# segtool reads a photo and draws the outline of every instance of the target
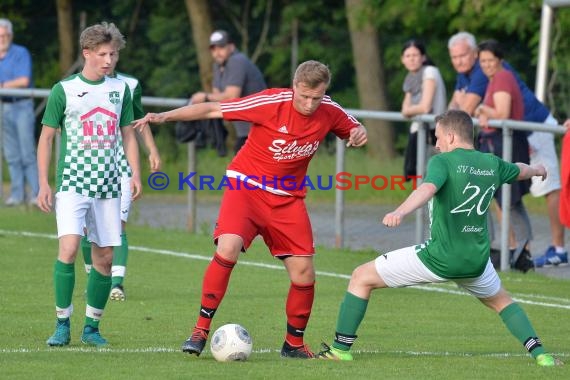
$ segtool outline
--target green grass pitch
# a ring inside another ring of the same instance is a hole
[[[189,234],[179,231],[128,226],[131,248],[126,280],[127,302],[108,302],[100,330],[110,343],[109,347],[100,350],[83,346],[79,340],[85,307],[84,292],[86,280],[80,256],[76,263],[75,313],[72,318],[72,342],[67,348],[48,348],[44,342],[52,332],[55,321],[52,274],[57,248],[55,236],[55,216],[28,210],[2,208],[0,212],[0,377],[6,379],[96,378],[101,379],[177,379],[181,378],[290,379],[372,378],[387,379],[493,379],[570,378],[570,365],[554,368],[539,368],[494,313],[450,284],[374,292],[354,349],[355,362],[281,360],[279,353],[285,330],[284,304],[289,282],[280,262],[269,255],[264,245],[259,241],[243,256],[233,272],[229,290],[214,320],[212,328],[231,322],[244,325],[253,337],[253,353],[247,362],[217,363],[207,350],[198,358],[181,353],[180,346],[189,333],[198,311],[203,271],[214,251],[210,236]],[[501,277],[506,287],[526,310],[546,348],[566,362],[570,362],[570,283],[566,280],[549,278],[538,274],[503,273]],[[375,257],[377,252],[337,250],[319,247],[315,261],[318,272],[315,302],[305,341],[316,351],[321,341],[331,342],[335,327],[338,308],[352,270],[358,265]]]

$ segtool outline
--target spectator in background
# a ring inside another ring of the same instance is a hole
[[[408,71],[403,84],[404,98],[401,111],[406,118],[424,114],[440,114],[444,112],[446,107],[446,89],[439,70],[427,55],[425,46],[422,42],[412,39],[404,44],[401,53],[401,62]],[[417,136],[418,128],[422,126],[421,122],[415,121],[411,123],[405,157],[404,172],[405,177],[416,175],[417,151]],[[428,144],[435,146],[435,124],[430,124],[428,130]]]
[[[9,170],[11,182],[10,195],[5,203],[8,207],[19,205],[27,200],[29,204],[37,205],[37,195],[39,190],[37,161],[36,156],[35,123],[33,101],[30,97],[12,96],[2,96],[3,108],[3,118],[4,138],[3,142],[4,154]],[[12,23],[3,17],[0,21],[0,88],[33,88],[32,63],[29,51],[23,46],[12,43],[13,39],[13,32]],[[25,188],[26,181],[29,187],[30,192],[26,197]]]
[[[564,247],[564,228],[560,220],[558,213],[560,205],[560,191],[561,187],[558,160],[555,148],[553,133],[536,131],[527,136],[530,148],[530,164],[542,164],[547,168],[548,176],[544,181],[539,181],[533,178],[530,191],[534,197],[544,196],[546,200],[551,231],[551,239],[552,245],[547,248],[545,254],[535,259],[535,267],[555,265],[568,262],[567,253]],[[449,38],[448,47],[452,63],[458,74],[454,93],[448,108],[461,109],[472,115],[484,96],[488,82],[487,78],[482,72],[477,59],[478,51],[475,37],[471,34],[466,32],[460,32]],[[514,74],[523,97],[524,107],[524,121],[558,125],[557,121],[544,104],[540,102],[516,72],[507,62],[503,62],[503,67]]]
[[[194,93],[191,97],[191,104],[206,102],[218,102],[224,100],[247,96],[267,88],[262,74],[258,67],[242,53],[238,51],[230,35],[225,30],[216,30],[210,37],[210,51],[214,60],[213,73],[213,89],[211,93],[203,92]],[[237,153],[246,141],[251,127],[251,123],[240,121],[233,121],[236,133],[236,141],[234,147],[234,153]]]
[[[563,125],[568,129],[562,141],[561,162],[561,180],[562,184],[560,196],[560,202],[559,215],[561,223],[566,227],[570,229],[570,133],[567,132],[570,128],[570,119],[567,119]],[[560,265],[568,265],[568,259],[567,255],[560,255],[561,261]]]
[[[504,54],[498,42],[494,40],[488,40],[479,44],[479,63],[482,70],[489,81],[483,101],[475,110],[475,116],[478,117],[481,128],[479,135],[479,151],[496,154],[499,158],[503,156],[502,137],[502,129],[490,128],[487,122],[491,119],[502,119],[523,120],[524,106],[522,95],[513,73],[503,67],[503,60]],[[502,200],[501,191],[495,191],[495,198],[503,211],[510,209],[511,219],[510,249],[513,253],[519,246],[526,245],[525,242],[532,239],[532,231],[530,221],[523,203],[522,197],[529,192],[530,180],[522,180],[511,184],[511,196],[510,205],[505,205]],[[526,131],[514,130],[512,137],[513,144],[512,153],[512,161],[528,164],[530,160],[529,155],[529,148]],[[524,253],[527,258],[531,258],[525,246]]]

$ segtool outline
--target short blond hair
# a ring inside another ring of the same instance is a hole
[[[100,22],[102,23],[90,26],[83,30],[80,36],[79,42],[81,49],[86,49],[93,50],[102,44],[111,43],[119,50],[125,47],[126,43],[124,37],[114,23]]]
[[[462,110],[449,110],[435,117],[435,123],[445,130],[453,132],[464,142],[473,143],[474,139],[474,125],[471,116]]]
[[[322,63],[314,60],[310,60],[302,63],[298,66],[296,70],[294,75],[293,84],[296,85],[300,83],[304,84],[310,88],[315,88],[321,84],[324,83],[328,89],[331,79],[331,75],[330,71],[328,67]]]

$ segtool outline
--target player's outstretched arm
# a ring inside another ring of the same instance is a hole
[[[143,130],[146,123],[160,124],[172,121],[188,121],[206,119],[222,118],[222,114],[220,104],[219,102],[206,102],[208,103],[191,104],[165,112],[159,113],[149,113],[144,117],[135,121],[133,127],[138,130]]]
[[[408,197],[396,210],[385,215],[383,219],[382,223],[388,227],[395,227],[401,224],[404,217],[410,213],[423,206],[434,196],[437,190],[436,186],[432,183],[424,182],[415,190]]]
[[[543,181],[547,176],[547,172],[545,168],[542,164],[530,165],[523,163],[518,162],[514,163],[519,167],[520,171],[519,175],[516,180],[524,180],[529,179],[536,176],[541,177]]]

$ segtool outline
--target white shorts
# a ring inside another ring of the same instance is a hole
[[[131,178],[126,176],[121,176],[121,199],[120,197],[121,217],[120,215],[121,221],[126,223],[128,219],[132,200],[132,195],[130,187],[131,182]]]
[[[544,165],[547,171],[547,177],[543,182],[540,177],[533,177],[530,189],[531,194],[535,197],[543,196],[553,191],[561,189],[560,171],[559,166],[558,159],[554,142],[554,134],[547,132],[542,132],[534,131],[528,138],[530,153],[530,165],[540,164]],[[550,114],[544,123],[554,125],[558,125],[558,121]]]
[[[121,246],[121,240],[120,201],[119,198],[104,199],[92,198],[72,192],[58,192],[55,196],[55,206],[58,234],[58,238],[67,235],[84,235],[84,227],[87,227],[88,239],[96,244],[100,247]]]
[[[408,247],[389,252],[378,257],[375,261],[376,271],[387,285],[391,288],[395,288],[432,283],[439,283],[452,281],[469,293],[478,298],[487,298],[495,295],[501,290],[501,281],[494,268],[489,260],[483,273],[479,276],[474,278],[454,279],[445,279],[435,274],[431,271],[422,263],[417,254],[417,249],[418,245]]]

